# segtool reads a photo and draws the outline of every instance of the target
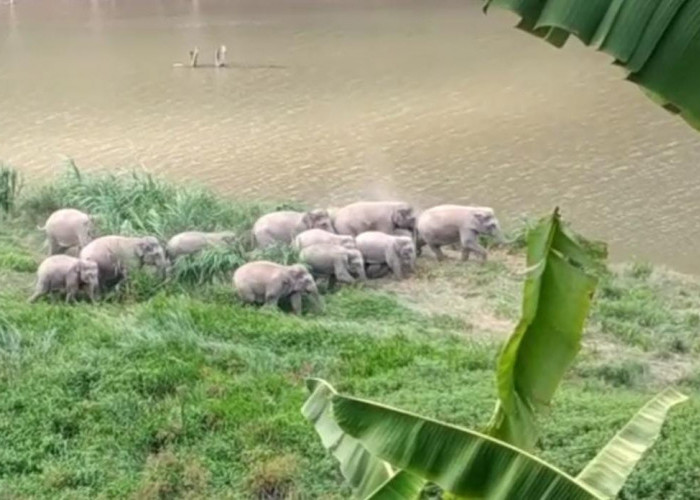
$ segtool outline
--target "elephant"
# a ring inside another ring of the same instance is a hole
[[[392,234],[399,229],[403,229],[413,232],[415,224],[415,216],[413,208],[405,202],[360,201],[341,208],[335,213],[334,226],[337,233],[356,236],[364,232],[375,231]]]
[[[274,212],[264,215],[257,220],[253,227],[253,234],[258,247],[262,248],[270,246],[276,243],[292,244],[294,237],[305,230],[316,228],[335,233],[331,219],[327,211],[322,209],[317,209],[306,212],[284,211]]]
[[[360,251],[355,248],[346,248],[340,245],[320,243],[308,246],[302,249],[300,255],[301,260],[311,268],[311,272],[314,277],[328,277],[328,288],[333,289],[338,281],[349,284],[353,283],[358,279],[362,281],[366,280],[364,265],[364,260]]]
[[[35,302],[38,298],[51,292],[58,292],[65,293],[66,304],[72,302],[79,290],[86,289],[90,300],[94,303],[95,295],[98,285],[98,265],[94,262],[65,255],[53,255],[45,259],[40,265],[37,271],[37,281],[34,294],[30,297],[29,302]]]
[[[290,298],[293,314],[302,314],[302,295],[309,295],[318,309],[322,309],[322,304],[314,278],[303,265],[298,264],[286,266],[266,261],[255,261],[245,264],[236,270],[233,276],[233,283],[238,295],[243,302],[253,304],[262,304],[275,307],[279,305],[280,298]]]
[[[500,242],[505,241],[498,221],[492,208],[486,207],[451,205],[440,205],[429,209],[423,212],[418,219],[417,226],[417,246],[421,247],[427,244],[435,255],[438,260],[442,261],[445,257],[441,249],[442,246],[458,244],[461,249],[461,260],[466,261],[472,252],[480,256],[483,261],[487,259],[487,250],[479,244],[479,235],[490,235]]]
[[[70,208],[65,208],[54,211],[49,217],[43,227],[36,228],[46,233],[49,249],[49,255],[54,255],[62,253],[73,247],[78,247],[78,252],[94,239],[95,235],[95,231],[93,218],[89,215],[81,211]]]
[[[402,279],[407,272],[414,272],[416,255],[414,242],[410,237],[402,236],[395,236],[376,231],[368,231],[357,236],[356,243],[363,256],[365,263],[367,278],[378,278],[392,272],[396,279]]]
[[[339,245],[346,248],[356,248],[355,240],[352,236],[346,235],[339,235],[331,232],[316,228],[304,231],[297,235],[294,241],[294,245],[297,249],[301,250],[312,245],[321,244],[328,244]]]
[[[98,266],[100,287],[103,290],[113,286],[126,278],[128,269],[136,262],[140,268],[144,265],[155,266],[163,277],[169,264],[163,248],[154,236],[134,237],[111,235],[98,238],[87,245],[80,253],[80,258],[96,262]]]
[[[236,234],[232,232],[206,232],[190,231],[177,234],[170,239],[166,245],[166,254],[170,260],[174,260],[179,257],[196,253],[208,247],[219,246],[229,246],[234,244],[237,240]]]

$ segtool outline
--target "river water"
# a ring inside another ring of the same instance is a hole
[[[0,0],[0,159],[21,169],[29,181],[50,178],[70,155],[84,169],[142,168],[178,181],[195,181],[235,198],[297,199],[334,206],[359,198],[402,198],[423,207],[443,202],[492,205],[506,223],[524,213],[545,213],[557,204],[580,232],[609,241],[614,259],[644,259],[700,274],[695,244],[700,240],[700,134],[649,102],[604,55],[582,47],[576,40],[560,51],[512,28],[515,18],[496,10],[484,17],[478,0],[14,0]],[[201,64],[211,64],[216,47],[226,44],[228,68],[172,66],[188,59],[188,50],[197,45]]]

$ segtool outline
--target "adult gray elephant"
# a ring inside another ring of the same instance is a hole
[[[39,230],[45,231],[48,243],[49,251],[49,255],[53,255],[62,253],[73,247],[77,247],[79,251],[92,241],[95,235],[94,223],[92,217],[85,213],[79,210],[70,208],[65,208],[54,211],[49,217],[43,227],[38,227]]]
[[[357,280],[365,281],[366,277],[364,267],[364,260],[360,251],[355,248],[347,248],[340,245],[320,243],[308,246],[302,249],[300,256],[301,260],[308,265],[314,278],[327,277],[329,289],[333,289],[336,282],[352,284]]]
[[[37,271],[37,281],[34,294],[30,297],[29,302],[34,302],[40,297],[51,292],[58,292],[65,293],[66,303],[72,302],[80,289],[85,289],[91,301],[95,302],[95,295],[98,285],[98,265],[94,262],[65,255],[54,255],[47,258],[41,263]]]
[[[81,251],[80,258],[92,261],[98,264],[100,286],[102,290],[113,286],[127,277],[128,270],[135,264],[140,268],[146,265],[155,266],[163,277],[169,264],[163,248],[157,239],[151,236],[139,237],[131,237],[111,235],[95,239]]]
[[[315,228],[304,231],[296,236],[294,242],[294,246],[300,250],[310,246],[319,244],[334,245],[339,245],[346,248],[357,248],[353,237],[348,235],[340,235],[324,230]]]
[[[253,227],[253,235],[258,247],[263,248],[278,243],[291,244],[296,235],[306,230],[316,228],[331,232],[334,232],[333,225],[328,212],[322,209],[316,209],[306,212],[284,211],[274,212],[261,216],[255,223]]]
[[[379,278],[391,272],[398,279],[402,279],[406,274],[415,270],[415,263],[416,255],[414,242],[410,237],[402,236],[395,236],[375,231],[369,231],[356,236],[356,243],[363,256],[365,263],[367,278]]]
[[[355,236],[367,231],[377,231],[393,235],[397,230],[403,229],[413,232],[415,224],[415,217],[414,210],[408,203],[387,201],[360,201],[341,208],[335,213],[334,225],[337,233]]]
[[[231,246],[237,241],[237,237],[235,233],[231,232],[206,232],[190,231],[177,234],[170,239],[166,245],[166,254],[172,261],[181,256],[194,254],[206,248],[218,246]]]
[[[318,309],[322,309],[322,305],[316,284],[312,276],[304,266],[299,264],[286,266],[266,261],[254,261],[246,264],[237,269],[233,276],[233,285],[242,301],[251,304],[262,304],[277,307],[281,299],[287,298],[291,301],[292,311],[296,314],[302,314],[302,295],[309,295]]]
[[[488,207],[463,206],[459,205],[440,205],[424,211],[420,216],[417,223],[418,246],[428,245],[439,261],[445,258],[441,248],[442,246],[458,244],[461,249],[461,260],[468,260],[470,253],[474,252],[484,260],[488,259],[486,249],[479,244],[479,235],[493,236],[499,242],[505,241],[498,221],[492,208]]]

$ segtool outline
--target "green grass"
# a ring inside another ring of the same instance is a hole
[[[465,426],[476,426],[488,420],[495,400],[493,367],[500,344],[516,316],[520,295],[519,256],[498,251],[486,266],[452,261],[438,265],[428,256],[419,260],[418,276],[407,282],[384,281],[344,288],[325,296],[325,312],[300,317],[241,305],[230,287],[230,271],[245,260],[257,257],[292,263],[296,257],[288,247],[252,254],[241,248],[183,261],[171,282],[161,283],[149,273],[139,274],[121,293],[97,305],[27,304],[36,265],[41,259],[41,236],[25,220],[41,220],[52,207],[69,204],[94,211],[105,225],[100,230],[152,231],[164,238],[186,228],[247,230],[264,205],[225,201],[203,191],[173,187],[146,176],[90,177],[75,171],[49,189],[35,191],[19,201],[23,211],[0,232],[0,498],[348,498],[335,463],[326,453],[312,428],[299,413],[306,396],[303,381],[306,376],[324,377],[341,390]],[[602,285],[587,333],[587,345],[542,422],[541,456],[575,474],[664,381],[656,378],[657,371],[688,362],[690,370],[674,379],[694,398],[673,412],[658,443],[635,471],[622,498],[692,499],[700,489],[700,411],[696,337],[700,318],[700,286],[696,281],[652,268],[647,272],[638,267],[614,269]]]

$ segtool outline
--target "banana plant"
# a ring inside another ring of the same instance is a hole
[[[606,252],[604,245],[586,241],[563,225],[556,209],[527,233],[527,277],[525,282],[521,319],[500,353],[497,366],[498,399],[494,416],[483,432],[462,428],[371,402],[338,394],[326,381],[311,379],[307,383],[311,395],[302,409],[304,416],[312,422],[324,445],[340,461],[342,474],[353,488],[358,499],[418,499],[427,482],[433,482],[457,498],[510,498],[593,499],[614,497],[641,456],[657,438],[668,410],[687,398],[669,388],[647,404],[575,479],[531,454],[538,437],[537,413],[548,405],[563,376],[580,348],[582,331]]]
[[[518,28],[543,38],[557,47],[563,46],[571,33],[584,43],[612,56],[616,64],[626,71],[627,79],[639,85],[650,98],[671,112],[679,114],[693,127],[700,130],[700,70],[700,0],[484,0],[484,11],[493,6],[510,10],[521,17]]]

